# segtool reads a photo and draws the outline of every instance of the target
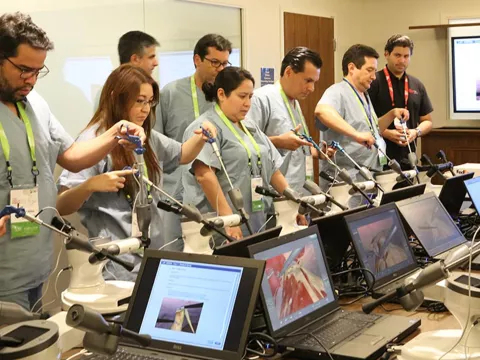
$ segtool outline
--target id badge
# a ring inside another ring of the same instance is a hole
[[[252,205],[252,212],[264,211],[263,195],[256,193],[255,190],[256,186],[258,186],[262,187],[263,185],[263,179],[260,177],[254,177],[251,179],[251,183]]]
[[[10,191],[10,205],[17,207],[23,207],[28,214],[36,215],[39,211],[39,206],[38,187],[30,187],[32,188],[15,189],[15,188]],[[11,239],[38,235],[40,232],[40,225],[29,221],[24,218],[18,218],[15,216],[11,216]]]
[[[388,161],[388,160],[383,153],[386,153],[386,143],[384,139],[384,138],[377,134],[376,137],[376,141],[379,146],[379,147],[383,152],[378,151],[379,161],[381,166],[387,165]]]
[[[312,155],[306,155],[305,158],[306,177],[306,180],[314,181],[314,172],[313,159]]]

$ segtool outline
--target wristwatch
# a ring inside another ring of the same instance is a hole
[[[418,127],[415,129],[417,133],[417,138],[421,137],[422,133],[421,129]]]

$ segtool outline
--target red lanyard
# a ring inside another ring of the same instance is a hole
[[[390,75],[387,69],[387,67],[386,66],[383,70],[387,81],[390,96],[392,103],[392,107],[395,108],[394,97],[393,87]],[[409,94],[408,76],[405,73],[405,84],[404,89],[405,105],[405,109],[407,109]]]

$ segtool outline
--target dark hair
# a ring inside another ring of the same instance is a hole
[[[120,64],[124,64],[130,62],[131,56],[135,54],[141,56],[142,56],[146,47],[155,46],[159,46],[158,41],[152,36],[141,31],[130,31],[121,36],[119,40],[118,47],[118,51],[120,62]]]
[[[323,63],[318,53],[306,47],[295,47],[288,52],[283,59],[281,67],[280,76],[283,76],[286,68],[290,66],[295,73],[302,72],[304,71],[306,61],[310,62],[318,69],[322,68]]]
[[[87,128],[98,124],[97,135],[109,129],[119,121],[128,118],[129,111],[135,104],[142,84],[149,83],[153,89],[153,102],[158,104],[160,91],[158,85],[155,81],[146,71],[139,67],[129,64],[124,64],[115,69],[108,77],[102,90],[100,98],[99,106],[93,117],[87,126]],[[156,105],[150,108],[150,113],[142,125],[147,136],[145,144],[146,151],[144,155],[145,162],[150,179],[154,183],[160,183],[160,169],[158,159],[151,145],[150,137],[155,121],[155,115]],[[112,166],[114,170],[121,170],[126,166],[131,166],[134,162],[134,156],[132,152],[125,149],[121,146],[117,146],[111,150]],[[134,192],[135,181],[127,179],[125,186],[125,190],[128,195],[133,196]]]
[[[216,50],[221,51],[227,51],[231,54],[232,50],[232,46],[231,42],[222,36],[217,34],[208,34],[199,39],[195,46],[194,51],[194,56],[198,54],[203,62],[205,57],[208,53],[208,47],[215,47]]]
[[[53,42],[47,37],[46,32],[39,27],[34,23],[29,15],[19,12],[3,14],[0,18],[0,55],[2,58],[15,57],[17,53],[18,46],[22,44],[27,44],[34,48],[48,51],[54,48]]]
[[[361,44],[355,44],[350,47],[345,53],[342,60],[342,70],[344,76],[348,75],[348,64],[352,63],[359,69],[366,63],[365,57],[372,57],[378,60],[379,56],[377,51],[371,47]]]
[[[239,87],[244,80],[250,80],[255,86],[255,81],[253,77],[250,72],[244,69],[238,67],[230,66],[232,67],[227,67],[220,71],[216,77],[214,83],[203,83],[202,89],[205,95],[207,101],[214,101],[218,102],[218,91],[220,88],[224,90],[226,96],[228,97],[231,93],[233,91]]]
[[[414,44],[413,42],[408,36],[399,34],[395,34],[388,39],[386,44],[385,47],[385,51],[389,53],[391,53],[395,47],[408,47],[410,50],[410,54],[413,54]]]

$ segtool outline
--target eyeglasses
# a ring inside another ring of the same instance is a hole
[[[213,68],[219,68],[221,66],[226,67],[231,66],[231,63],[229,61],[221,62],[219,60],[215,59],[209,59],[205,57],[204,59],[209,61]]]
[[[143,108],[148,105],[151,108],[159,104],[158,103],[158,102],[154,100],[145,100],[137,99],[136,102],[136,106],[139,107]]]
[[[38,80],[39,79],[45,77],[49,72],[49,70],[45,64],[41,69],[36,69],[26,68],[19,66],[11,61],[9,58],[4,58],[22,73],[20,73],[20,78],[23,79],[28,79],[34,76],[36,76]]]

